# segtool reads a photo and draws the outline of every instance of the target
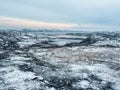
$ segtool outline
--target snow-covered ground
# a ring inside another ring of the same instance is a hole
[[[114,40],[106,40],[104,41],[99,41],[93,45],[97,45],[95,46],[99,45],[105,45],[118,46],[119,48],[120,44],[120,41]]]
[[[114,37],[110,40],[104,36],[103,38],[103,33],[94,35],[94,37],[90,37],[91,34],[82,33],[82,36],[78,34],[71,35],[65,34],[48,35],[44,34],[37,34],[32,32],[28,32],[27,34],[24,32],[15,32],[7,32],[7,30],[4,34],[0,31],[0,41],[1,39],[0,46],[0,90],[120,90],[120,48],[118,47],[119,43],[119,37],[118,37],[114,39]],[[71,47],[72,46],[67,46],[68,43],[79,43],[75,45]],[[113,43],[114,47],[111,47],[107,46],[108,44],[112,45]],[[90,39],[95,39],[95,42],[91,42],[94,41]],[[3,36],[7,38],[2,39]],[[84,41],[84,45],[83,43],[82,41]],[[106,33],[109,34],[111,33]],[[86,40],[91,40],[89,41]]]

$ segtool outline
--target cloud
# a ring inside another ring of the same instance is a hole
[[[58,29],[73,28],[78,27],[78,24],[73,24],[59,23],[51,23],[39,21],[31,20],[27,20],[23,19],[15,18],[8,17],[0,16],[0,26],[9,27],[11,27],[16,28],[14,27],[19,28],[38,28],[36,29],[45,28],[49,28]]]
[[[27,19],[42,21],[46,22],[63,23],[74,23],[82,25],[83,24],[87,24],[98,25],[114,26],[118,27],[120,23],[120,17],[119,19],[120,13],[120,9],[119,11],[120,5],[119,6],[120,0],[35,0],[1,0],[0,3],[0,15],[3,16],[13,17]]]

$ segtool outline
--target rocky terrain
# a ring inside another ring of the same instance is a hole
[[[120,32],[85,32],[65,31],[67,32],[61,31],[46,31],[42,30],[36,31],[32,30],[10,31],[1,30],[0,33],[0,90],[120,90]]]

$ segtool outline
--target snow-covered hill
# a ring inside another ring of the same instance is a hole
[[[68,32],[59,31],[60,33],[56,31],[51,31],[51,33],[40,31],[26,31],[28,32],[21,30],[22,31],[17,31],[13,30],[15,31],[0,31],[0,90],[120,90],[120,43],[120,33],[112,32],[91,32],[93,33],[87,32],[81,32],[83,33],[78,32],[66,31]]]

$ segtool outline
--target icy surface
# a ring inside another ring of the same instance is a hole
[[[19,31],[21,32],[15,31],[0,31],[0,90],[120,90],[120,49],[119,45],[120,35],[119,33],[101,32],[91,33],[84,33],[66,32],[66,34],[61,32],[56,34],[56,32],[50,32],[52,33],[46,32],[27,32]]]

